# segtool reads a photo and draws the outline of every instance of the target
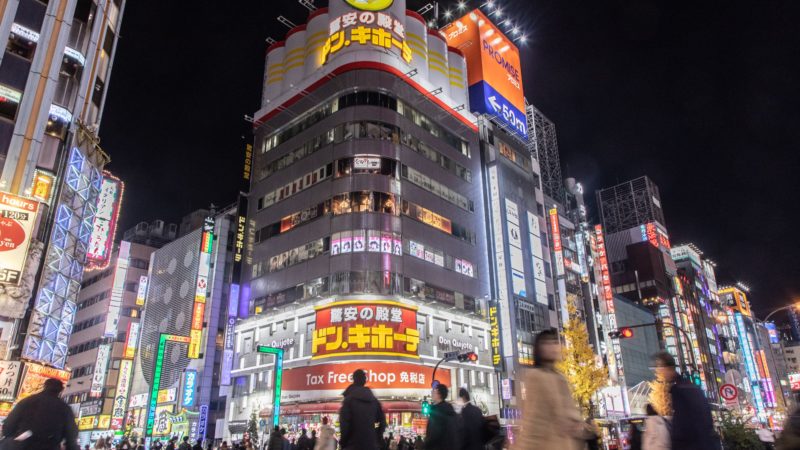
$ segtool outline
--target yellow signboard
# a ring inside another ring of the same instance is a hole
[[[85,416],[78,419],[78,430],[83,431],[95,429],[95,425],[97,424],[98,416],[95,415],[91,416]]]
[[[190,340],[188,348],[188,358],[193,359],[198,359],[200,354],[201,345],[202,337],[202,330],[190,330]]]
[[[354,8],[364,11],[379,11],[385,9],[389,7],[393,4],[393,0],[345,0],[347,4]]]

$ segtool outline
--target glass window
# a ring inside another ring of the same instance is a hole
[[[0,85],[0,117],[13,121],[15,120],[17,112],[21,99],[22,94],[20,92],[2,85]]]

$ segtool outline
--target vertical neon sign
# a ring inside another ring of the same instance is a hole
[[[190,337],[167,334],[160,334],[159,343],[155,361],[154,370],[148,406],[145,436],[149,447],[149,441],[152,436],[155,418],[155,412],[158,401],[158,397],[163,367],[163,361],[167,342],[172,342],[190,344]]]
[[[204,318],[210,268],[211,254],[213,248],[214,236],[213,232],[214,228],[214,219],[208,216],[204,222],[201,238],[199,266],[196,281],[196,290],[191,323],[190,336],[190,344],[187,353],[188,358],[192,359],[196,359],[200,358],[200,350],[202,343],[202,333]]]
[[[273,426],[278,426],[279,424],[281,391],[282,383],[283,361],[284,349],[265,346],[257,346],[257,352],[271,354],[275,355],[275,370],[273,408]]]

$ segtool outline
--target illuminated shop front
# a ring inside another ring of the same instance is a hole
[[[352,373],[357,369],[366,370],[369,386],[383,404],[391,432],[412,435],[423,429],[421,409],[422,402],[430,393],[434,367],[446,351],[472,351],[478,354],[478,363],[443,364],[436,372],[435,379],[449,386],[465,386],[470,390],[477,405],[487,412],[497,412],[498,384],[492,364],[490,327],[483,319],[465,317],[437,308],[402,299],[372,296],[354,296],[338,299],[329,299],[299,307],[288,307],[275,314],[257,316],[238,323],[235,336],[236,354],[232,376],[232,400],[227,417],[231,435],[235,438],[252,413],[257,414],[264,429],[271,423],[274,385],[273,358],[257,351],[258,346],[282,347],[285,359],[282,379],[280,424],[293,431],[303,428],[314,429],[327,416],[336,424],[344,390],[352,383]]]

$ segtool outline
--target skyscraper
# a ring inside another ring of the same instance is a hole
[[[6,205],[30,203],[27,218],[36,220],[38,227],[27,231],[14,255],[7,255],[0,263],[3,287],[0,303],[11,307],[0,321],[0,327],[12,331],[8,347],[14,349],[10,358],[24,357],[33,371],[36,362],[62,369],[66,362],[69,339],[75,318],[77,296],[90,245],[113,241],[110,217],[98,217],[100,229],[95,219],[104,185],[109,178],[102,172],[110,157],[100,148],[97,133],[111,71],[114,51],[125,1],[63,0],[13,0],[0,3],[0,39],[6,51],[0,56],[0,190]],[[105,264],[110,256],[110,250],[101,257]]]

